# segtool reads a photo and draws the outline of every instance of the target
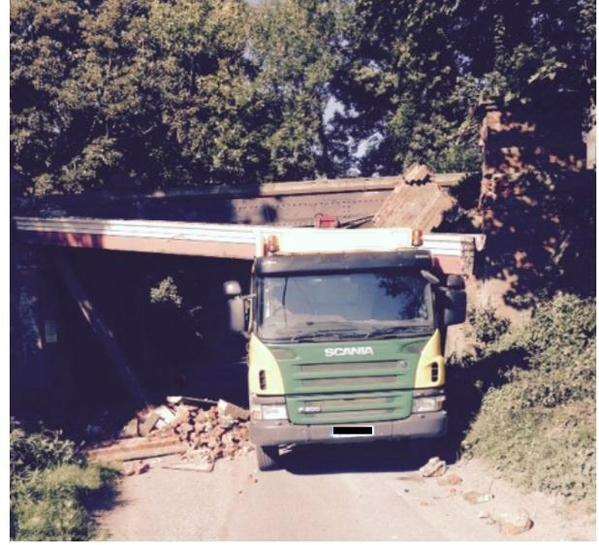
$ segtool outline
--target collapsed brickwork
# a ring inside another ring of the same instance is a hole
[[[481,124],[479,141],[483,157],[481,191],[481,205],[499,198],[521,193],[523,189],[517,185],[525,175],[544,173],[550,175],[560,172],[581,173],[586,165],[586,150],[582,137],[580,116],[568,110],[541,115],[525,110],[518,111],[502,109],[494,102],[485,102],[480,105]]]
[[[494,102],[482,103],[479,111],[481,119],[480,140],[483,158],[481,187],[475,224],[488,235],[485,262],[479,274],[484,280],[479,296],[495,306],[520,310],[529,308],[540,294],[549,295],[573,282],[573,265],[580,271],[580,261],[589,262],[588,271],[595,270],[590,263],[593,243],[589,225],[594,224],[593,193],[593,175],[586,167],[586,151],[582,136],[582,115],[567,108],[557,111],[532,111],[525,108],[501,108]]]

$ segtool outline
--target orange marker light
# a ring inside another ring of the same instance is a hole
[[[278,240],[276,236],[272,235],[267,238],[265,245],[265,253],[269,254],[273,254],[279,251],[279,244]]]

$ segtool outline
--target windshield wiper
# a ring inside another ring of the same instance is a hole
[[[365,338],[370,338],[375,337],[380,338],[396,336],[404,336],[416,333],[421,333],[424,326],[390,326],[392,327],[381,328],[377,328],[373,329],[366,334]]]
[[[306,340],[316,338],[328,337],[332,339],[337,340],[343,338],[340,334],[347,330],[344,329],[338,329],[334,330],[317,330],[313,332],[302,333],[294,336],[291,339],[291,341]]]

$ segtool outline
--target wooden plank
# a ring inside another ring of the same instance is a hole
[[[69,292],[76,302],[84,317],[103,346],[110,361],[134,400],[140,405],[147,406],[147,396],[137,377],[128,364],[126,357],[116,340],[114,334],[106,324],[98,309],[93,306],[90,298],[77,278],[69,263],[61,256],[55,256],[54,261],[56,267],[62,277]]]
[[[93,462],[109,462],[133,460],[177,454],[186,452],[190,446],[186,443],[181,441],[177,435],[164,438],[141,438],[123,439],[110,446],[93,449],[87,452],[88,459]]]

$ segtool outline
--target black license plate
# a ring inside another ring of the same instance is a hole
[[[353,437],[372,436],[374,433],[373,426],[333,426],[332,431],[332,437]]]

